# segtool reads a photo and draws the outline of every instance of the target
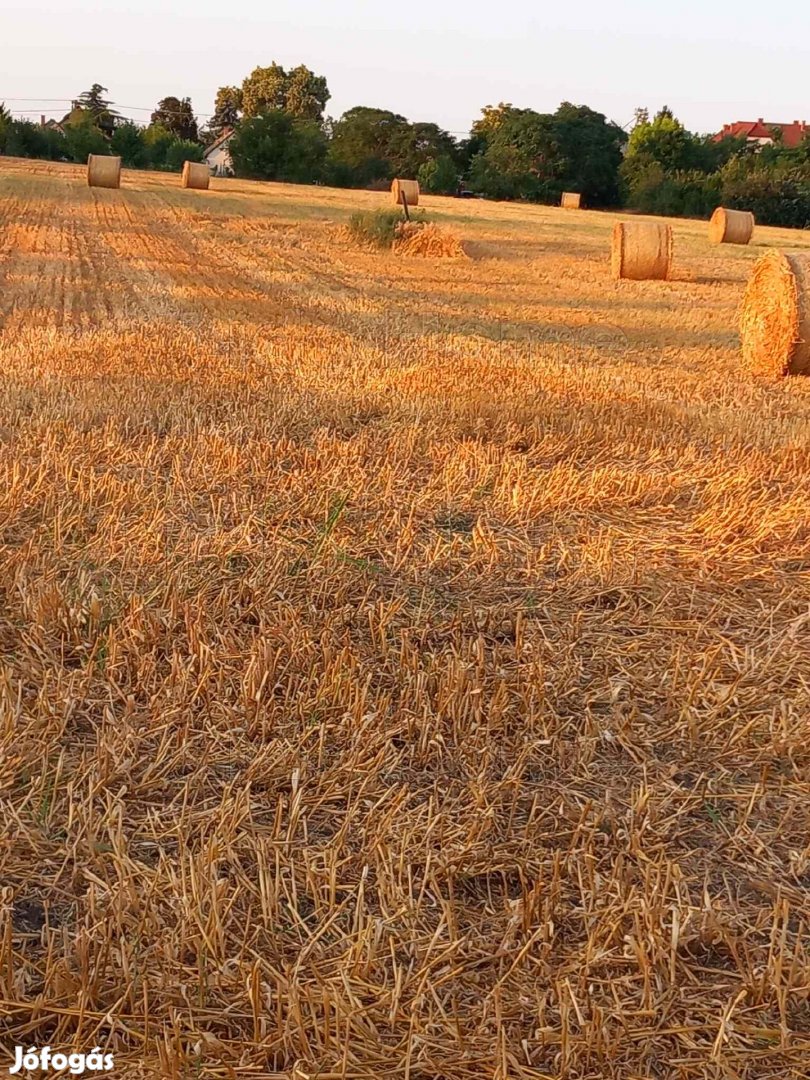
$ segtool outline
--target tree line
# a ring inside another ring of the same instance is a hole
[[[204,147],[226,131],[233,131],[229,147],[235,175],[248,178],[369,188],[386,187],[394,176],[415,177],[426,192],[456,194],[462,187],[488,198],[557,203],[563,191],[580,192],[586,205],[594,207],[629,207],[642,212],[670,215],[708,216],[717,205],[750,209],[764,223],[810,228],[810,138],[796,149],[782,146],[776,133],[774,146],[752,147],[742,140],[690,133],[667,107],[651,118],[645,109],[638,109],[630,134],[590,107],[563,102],[553,114],[502,104],[484,107],[468,138],[458,139],[435,123],[415,122],[389,110],[357,105],[335,120],[324,115],[330,95],[326,79],[302,65],[288,70],[275,63],[254,69],[239,85],[219,88],[208,124],[199,128],[189,97],[163,97],[144,128],[120,117],[98,83],[79,96],[58,129],[12,119],[0,106],[0,154],[84,161],[89,153],[115,153],[130,167],[178,170],[184,160],[202,160]]]

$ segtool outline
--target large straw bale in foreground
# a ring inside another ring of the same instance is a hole
[[[89,154],[87,164],[87,181],[89,186],[96,187],[112,188],[116,189],[120,187],[121,163],[121,158],[117,156],[99,155]]]
[[[574,209],[581,209],[581,193],[563,192],[561,199],[561,205],[563,208]]]
[[[210,179],[210,170],[208,165],[204,163],[197,163],[189,161],[185,161],[182,168],[181,183],[182,187],[198,190],[208,190]]]
[[[755,264],[745,292],[741,313],[740,328],[744,363],[752,373],[779,377],[790,374],[810,374],[810,253],[784,253],[773,250],[763,255]]]
[[[668,225],[655,222],[620,222],[614,227],[612,239],[611,262],[613,276],[618,279],[643,280],[663,280],[669,277],[672,258],[672,228]]]
[[[394,179],[392,183],[391,190],[394,197],[394,202],[398,205],[403,205],[403,194],[407,200],[407,206],[412,207],[419,205],[420,188],[419,182],[415,180],[401,179]]]
[[[751,212],[726,209],[719,207],[714,211],[709,226],[709,239],[711,243],[719,244],[726,243],[747,245],[750,241],[755,225],[755,217]]]

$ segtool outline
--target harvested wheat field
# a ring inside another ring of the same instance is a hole
[[[426,215],[462,240],[470,259],[408,259],[360,250],[340,238],[350,212],[390,204],[379,194],[218,180],[190,200],[174,177],[126,172],[120,191],[87,187],[83,168],[0,162],[0,645],[0,1044],[112,1051],[118,1076],[440,1080],[800,1080],[810,1060],[810,379],[756,380],[742,367],[736,318],[751,266],[767,247],[810,249],[810,236],[759,227],[750,247],[710,247],[704,222],[679,221],[669,281],[613,281],[609,268],[613,214],[423,197]]]

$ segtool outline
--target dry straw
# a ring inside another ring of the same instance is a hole
[[[715,210],[709,225],[709,239],[711,243],[717,244],[726,243],[747,245],[751,239],[755,223],[754,215],[750,212],[727,209],[720,207]]]
[[[0,585],[0,1030],[3,1044],[114,1053],[113,1077],[311,1080],[808,1080],[810,956],[810,741],[807,737],[808,454],[803,441],[810,395],[727,377],[739,350],[728,331],[742,292],[729,274],[707,289],[682,281],[617,288],[598,268],[589,231],[563,215],[563,242],[544,251],[535,207],[492,203],[457,229],[493,258],[454,263],[353,253],[334,241],[337,193],[317,186],[284,189],[289,218],[268,220],[263,199],[245,199],[238,217],[216,200],[201,224],[197,198],[177,198],[178,175],[153,173],[142,192],[65,200],[84,168],[0,158],[4,269],[0,342]],[[629,332],[634,347],[607,344],[606,318]],[[373,209],[366,192],[340,192],[340,206]],[[538,258],[512,255],[528,236]],[[563,321],[577,338],[554,348]]]
[[[403,205],[403,194],[409,207],[417,206],[419,203],[420,189],[419,182],[415,180],[401,179],[394,179],[392,183],[391,190],[394,198],[394,202],[398,205]]]
[[[778,377],[791,374],[810,374],[810,253],[783,253],[772,249],[756,262],[747,286],[741,310],[740,328],[744,363],[752,373]]]
[[[655,222],[620,222],[614,227],[612,239],[611,262],[613,276],[618,279],[643,280],[665,280],[669,276],[672,259],[672,228],[668,225]]]
[[[399,255],[448,258],[468,258],[467,254],[460,240],[452,233],[433,224],[412,223],[400,225],[393,244],[393,251]]]
[[[561,199],[561,207],[569,209],[581,209],[581,193],[563,192]]]
[[[121,158],[116,156],[89,154],[87,164],[87,181],[89,186],[96,187],[112,188],[116,189],[120,187],[121,163]]]
[[[210,170],[207,164],[185,161],[183,165],[182,172],[181,183],[182,187],[200,190],[208,190],[210,179]]]

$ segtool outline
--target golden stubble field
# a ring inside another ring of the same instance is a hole
[[[341,228],[351,210],[388,204],[385,195],[215,180],[209,193],[182,191],[177,177],[125,172],[121,191],[87,189],[82,168],[2,160],[0,172],[0,1034],[1,1046],[113,1051],[119,1076],[441,1080],[800,1080],[810,1059],[810,479],[810,382],[757,383],[739,370],[736,312],[753,258],[772,244],[810,247],[810,236],[759,228],[751,248],[709,247],[704,223],[677,221],[674,280],[615,284],[608,276],[611,215],[427,197],[426,211],[470,245],[470,261],[413,260],[351,248]]]

